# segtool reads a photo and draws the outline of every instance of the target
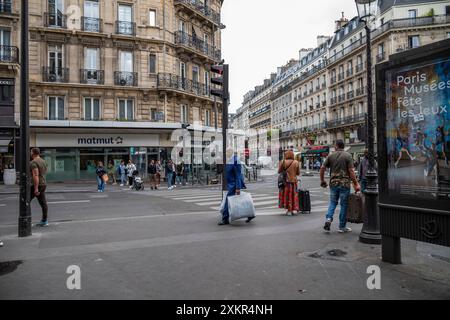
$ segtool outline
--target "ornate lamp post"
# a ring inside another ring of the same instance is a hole
[[[364,22],[366,33],[367,89],[367,143],[369,162],[368,169],[366,174],[367,184],[367,188],[365,192],[365,211],[366,215],[363,227],[359,239],[362,243],[373,244],[381,244],[381,239],[378,206],[378,177],[377,168],[375,162],[375,153],[374,146],[375,142],[374,125],[374,113],[372,89],[373,82],[372,79],[372,64],[371,41],[371,31],[370,26],[371,20],[375,17],[378,7],[378,0],[355,0],[360,21]]]

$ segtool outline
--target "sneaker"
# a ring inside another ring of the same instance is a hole
[[[125,185],[121,184],[120,187],[123,187]]]
[[[227,221],[222,221],[217,224],[220,226],[227,225],[231,224]]]
[[[0,247],[3,247],[4,245],[4,244],[1,240],[0,242]]]
[[[331,223],[333,223],[329,220],[328,219],[325,223],[324,228],[325,231],[330,232]]]
[[[352,229],[347,227],[345,228],[341,228],[337,231],[340,233],[347,233],[352,232]]]
[[[46,219],[45,221],[41,221],[35,225],[38,227],[48,227],[49,225],[48,221]]]

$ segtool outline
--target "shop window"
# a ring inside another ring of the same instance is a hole
[[[88,121],[96,121],[100,120],[100,99],[98,98],[85,98],[84,101],[84,119]]]
[[[129,99],[127,100],[119,100],[119,120],[122,121],[130,121],[134,120],[134,101]]]
[[[49,97],[48,100],[48,120],[65,120],[65,104],[64,97]]]
[[[14,84],[14,80],[10,79],[12,80],[0,80],[0,105],[10,105],[14,104],[14,91],[15,87]]]

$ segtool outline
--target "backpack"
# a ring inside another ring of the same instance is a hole
[[[281,173],[279,174],[278,179],[278,187],[280,190],[284,188],[287,182],[287,171],[291,166],[294,162],[293,160],[290,165],[286,168],[285,167],[285,161],[283,161],[282,169],[283,167],[283,169]]]

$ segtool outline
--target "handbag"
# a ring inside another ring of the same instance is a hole
[[[109,178],[107,174],[104,174],[102,177],[102,179],[106,184],[109,180]]]

